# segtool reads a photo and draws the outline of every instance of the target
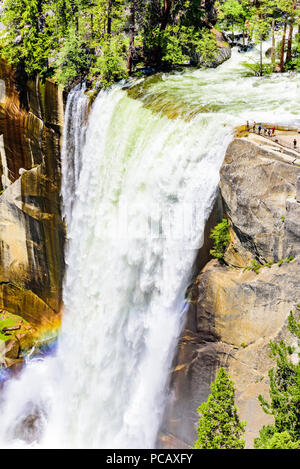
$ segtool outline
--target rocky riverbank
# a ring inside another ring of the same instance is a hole
[[[269,356],[269,341],[289,338],[286,326],[289,310],[294,310],[300,302],[299,272],[300,264],[299,252],[300,246],[300,160],[297,154],[254,134],[247,137],[237,138],[229,145],[220,174],[219,206],[223,206],[223,214],[218,211],[219,221],[222,215],[229,219],[231,240],[225,255],[225,263],[221,264],[216,260],[210,260],[199,273],[190,290],[190,305],[184,330],[180,339],[172,375],[172,393],[161,436],[161,446],[188,447],[196,440],[197,406],[208,397],[211,382],[220,366],[225,366],[236,385],[236,400],[241,418],[247,421],[246,435],[247,447],[251,448],[260,428],[273,419],[262,412],[257,397],[259,393],[268,396],[268,370],[273,364]]]

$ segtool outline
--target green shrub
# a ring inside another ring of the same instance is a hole
[[[128,42],[124,37],[118,36],[116,37],[108,37],[104,39],[100,45],[101,53],[97,56],[94,64],[91,68],[89,76],[91,81],[98,80],[100,81],[102,87],[106,88],[111,85],[116,81],[126,78],[128,74],[126,67]]]
[[[252,259],[250,263],[250,265],[245,267],[244,270],[251,270],[255,272],[257,274],[259,274],[260,268],[261,268],[265,265],[259,263],[254,259]],[[271,264],[270,262],[269,264]]]
[[[63,85],[70,84],[77,80],[85,77],[89,69],[91,62],[91,54],[83,39],[76,32],[74,27],[70,29],[70,30],[67,38],[58,55],[56,77],[59,83]]]
[[[279,433],[274,433],[274,434],[270,439],[266,440],[264,445],[264,449],[296,449],[300,447],[300,441],[293,441],[291,435],[286,431]]]
[[[214,244],[213,249],[209,250],[211,255],[216,258],[220,261],[223,259],[225,252],[230,240],[228,220],[224,218],[222,221],[211,230],[210,238],[214,239]]]
[[[245,72],[245,76],[260,76],[260,64],[258,63],[243,63],[242,65],[246,70]],[[268,63],[264,63],[262,66],[262,71],[263,75],[271,75],[273,72],[273,65]]]
[[[143,50],[148,62],[153,61],[153,58],[158,59],[158,54],[160,57],[160,61],[167,66],[178,65],[189,63],[191,58],[199,54],[202,63],[208,63],[214,60],[217,54],[217,42],[213,33],[205,27],[200,31],[191,26],[169,25],[165,30],[161,30],[160,27],[148,30],[143,35],[141,41],[143,44]]]
[[[290,256],[290,257],[285,259],[287,263],[292,262],[290,261],[294,260],[294,256]]]

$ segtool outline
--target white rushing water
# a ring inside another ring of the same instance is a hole
[[[74,202],[76,189],[78,184],[82,161],[81,160],[81,153],[85,142],[85,138],[88,115],[88,100],[84,93],[86,88],[85,85],[78,85],[71,90],[68,96],[65,112],[64,133],[62,145],[61,166],[62,164],[62,187],[61,189],[63,202],[62,209],[63,217],[66,221],[68,227],[71,223],[72,209]]]
[[[0,443],[1,447],[22,446],[87,448],[154,448],[166,397],[166,389],[171,362],[184,319],[186,288],[191,278],[194,259],[201,244],[205,222],[213,204],[219,177],[219,170],[235,126],[248,120],[291,123],[298,121],[300,112],[299,79],[297,75],[279,75],[261,78],[244,78],[241,63],[246,58],[234,51],[232,58],[216,70],[195,70],[142,81],[128,93],[118,87],[99,94],[92,108],[86,134],[81,131],[85,124],[86,102],[80,90],[74,90],[68,101],[62,157],[64,212],[68,226],[68,243],[64,289],[64,317],[56,356],[41,360],[31,359],[20,377],[9,382],[2,392]],[[132,99],[133,93],[140,99]]]

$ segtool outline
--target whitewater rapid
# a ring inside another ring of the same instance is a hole
[[[62,182],[63,212],[68,228],[64,290],[64,314],[56,355],[42,359],[31,358],[20,378],[9,381],[2,392],[0,435],[0,447],[97,448],[154,448],[164,409],[170,368],[187,307],[185,293],[192,276],[195,257],[202,244],[204,227],[213,205],[219,179],[219,170],[236,126],[250,120],[298,124],[300,109],[299,76],[290,74],[259,78],[245,77],[241,61],[255,57],[256,51],[242,56],[235,50],[231,59],[216,70],[197,70],[141,80],[130,84],[127,90],[119,86],[100,92],[93,105],[87,122],[87,102],[82,90],[77,88],[69,96],[67,103],[62,158]],[[29,416],[34,424],[32,430],[28,424]]]

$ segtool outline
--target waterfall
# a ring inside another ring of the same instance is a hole
[[[85,137],[88,114],[88,99],[84,93],[86,88],[85,85],[78,85],[69,92],[66,106],[61,159],[62,169],[62,199],[63,197],[62,213],[68,227],[71,221],[71,215],[81,167],[81,151],[85,141]]]
[[[64,315],[56,356],[43,359],[32,358],[19,378],[8,383],[2,393],[0,443],[1,447],[22,446],[85,448],[154,448],[166,398],[169,372],[179,334],[182,329],[186,307],[185,292],[190,281],[196,254],[203,241],[204,226],[212,208],[219,178],[219,169],[235,126],[248,119],[293,120],[300,109],[296,79],[284,76],[260,79],[244,78],[240,63],[243,58],[234,53],[232,59],[215,70],[201,70],[161,77],[158,81],[143,80],[127,92],[118,86],[100,93],[93,104],[86,130],[86,101],[79,89],[73,91],[68,97],[62,157],[64,214],[68,227],[68,243],[64,289]]]
[[[192,265],[214,197],[218,176],[215,166],[224,158],[224,134],[220,131],[219,140],[209,151],[207,146],[211,125],[199,136],[197,120],[187,123],[157,115],[144,108],[141,102],[131,99],[117,87],[109,92],[100,93],[91,111],[82,158],[82,166],[69,231],[69,247],[66,260],[68,265],[64,290],[64,318],[56,361],[61,373],[60,383],[56,390],[56,403],[51,413],[44,441],[51,442],[56,437],[62,446],[87,447],[154,448],[163,409],[169,369],[184,316],[186,287],[190,279]],[[219,153],[216,161],[216,148]]]

